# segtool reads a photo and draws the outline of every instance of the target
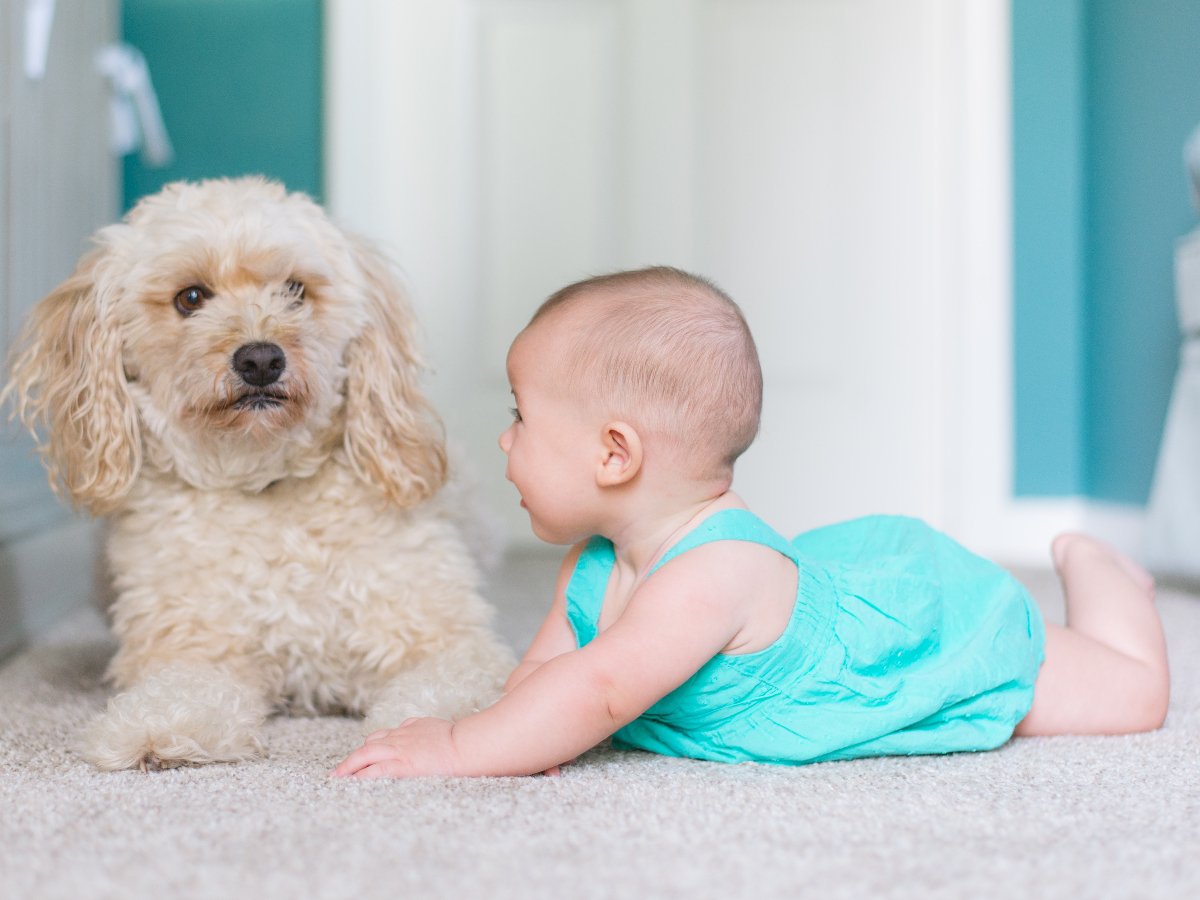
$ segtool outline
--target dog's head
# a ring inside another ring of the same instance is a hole
[[[310,475],[340,444],[354,472],[403,506],[414,505],[437,491],[445,477],[445,458],[440,424],[419,389],[421,364],[414,342],[414,320],[401,286],[385,260],[363,242],[339,230],[311,200],[258,177],[173,184],[140,202],[122,222],[102,229],[70,278],[37,304],[15,351],[10,392],[20,417],[36,434],[53,483],[80,506],[100,514],[117,508],[144,464],[171,471],[196,487],[258,491],[282,477]]]

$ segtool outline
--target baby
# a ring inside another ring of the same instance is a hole
[[[1045,625],[1028,593],[1008,574],[915,519],[878,515],[816,530],[787,541],[749,511],[730,489],[735,461],[756,436],[763,386],[755,345],[738,307],[713,284],[674,268],[654,268],[594,278],[566,287],[547,300],[509,349],[507,368],[517,408],[499,443],[537,537],[568,546],[549,613],[495,705],[455,722],[422,717],[373,734],[334,770],[341,777],[548,774],[611,735],[614,746],[703,759],[794,764],[888,754],[928,754],[996,748],[1014,735],[1113,734],[1157,729],[1165,719],[1169,688],[1165,646],[1150,576],[1124,555],[1082,534],[1061,534],[1050,549],[1066,595],[1067,626]]]

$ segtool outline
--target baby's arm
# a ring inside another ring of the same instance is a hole
[[[582,551],[586,545],[586,541],[573,546],[565,556],[558,574],[552,606],[521,661],[507,679],[504,690],[509,693],[522,681],[546,661],[576,648],[576,639],[566,615],[566,589]]]
[[[633,719],[688,678],[726,646],[741,626],[743,614],[730,574],[712,571],[707,567],[667,565],[639,589],[620,618],[586,647],[547,659],[493,706],[453,724],[427,719],[410,720],[399,728],[377,733],[339,765],[334,774],[364,777],[398,777],[427,774],[480,775],[524,775],[545,771],[582,753]]]

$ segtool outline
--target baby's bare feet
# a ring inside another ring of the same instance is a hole
[[[1155,591],[1154,577],[1135,561],[1112,546],[1088,535],[1077,533],[1064,533],[1057,536],[1052,542],[1051,551],[1055,566],[1060,576],[1064,576],[1064,567],[1082,558],[1105,559],[1117,565],[1149,598],[1153,599]]]

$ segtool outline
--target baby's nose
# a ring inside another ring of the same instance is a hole
[[[512,439],[511,434],[513,425],[510,425],[501,433],[498,439],[498,443],[501,450],[507,455],[511,447]]]

